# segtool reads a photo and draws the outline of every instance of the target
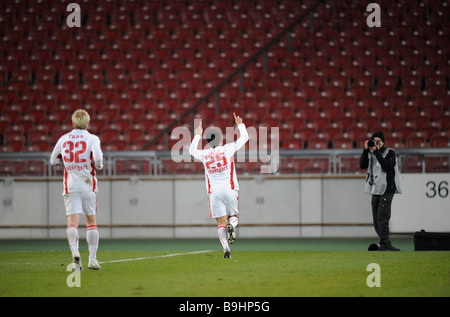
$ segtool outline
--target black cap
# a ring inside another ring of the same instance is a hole
[[[380,138],[383,142],[384,144],[385,142],[385,140],[383,132],[379,131],[378,131],[374,133],[372,137],[373,140],[376,137]]]

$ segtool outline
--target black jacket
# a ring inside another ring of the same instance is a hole
[[[391,150],[388,153],[385,158],[380,154],[386,150],[385,144],[380,149],[373,152],[373,153],[380,164],[382,169],[386,174],[387,180],[387,184],[386,193],[395,193],[396,189],[395,182],[395,171],[394,167],[396,163],[396,159],[395,152]],[[360,159],[360,169],[367,169],[369,164],[369,159],[368,155],[369,151],[370,150],[364,149]]]

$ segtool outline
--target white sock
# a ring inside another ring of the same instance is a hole
[[[89,257],[95,259],[98,247],[99,239],[99,233],[98,229],[96,225],[92,225],[87,227],[86,239],[87,241],[89,252]]]
[[[79,242],[78,244],[79,239],[78,230],[76,226],[75,225],[71,225],[66,229],[66,233],[69,245],[70,248],[73,255],[77,250],[78,252],[78,248]]]
[[[228,223],[229,223],[234,227],[232,228],[236,228],[236,227],[238,224],[238,218],[234,216],[232,216],[228,219]]]
[[[225,226],[221,225],[223,226],[218,226],[217,230],[218,232],[219,239],[222,245],[224,250],[227,249],[229,249],[228,242],[226,226]]]

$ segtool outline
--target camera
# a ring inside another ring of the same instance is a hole
[[[377,147],[379,143],[380,142],[374,139],[372,139],[368,141],[368,147],[372,148],[373,147]]]

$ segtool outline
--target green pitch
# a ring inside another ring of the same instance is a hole
[[[392,242],[403,251],[397,252],[367,252],[367,247],[374,239],[238,239],[232,247],[232,259],[224,259],[219,242],[215,239],[100,240],[98,257],[103,269],[99,271],[87,270],[88,255],[85,240],[79,240],[84,269],[77,279],[66,269],[72,260],[65,240],[0,240],[0,297],[55,296],[90,296],[210,297],[264,297],[339,296],[354,297],[393,296],[450,297],[450,252],[413,252],[412,238],[397,238]],[[372,271],[367,269],[372,262],[379,265],[379,287],[369,287],[367,281]],[[80,287],[68,287],[67,281],[78,281]]]

